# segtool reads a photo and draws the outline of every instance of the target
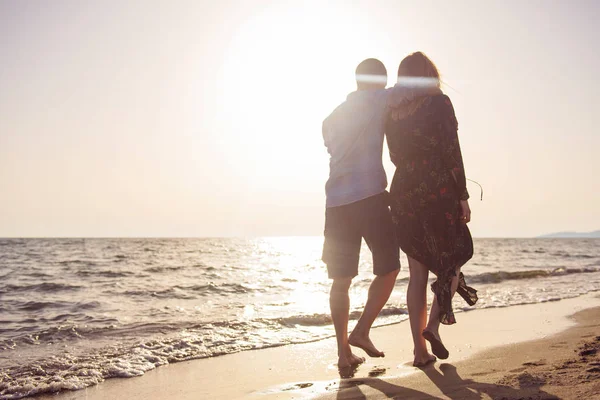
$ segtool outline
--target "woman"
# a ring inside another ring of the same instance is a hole
[[[450,325],[456,323],[452,307],[452,297],[456,291],[472,306],[477,300],[476,290],[467,287],[460,269],[473,255],[473,243],[467,224],[471,219],[465,173],[457,133],[457,122],[450,99],[441,92],[438,70],[432,61],[419,51],[406,57],[399,66],[398,77],[400,85],[431,85],[433,95],[417,97],[408,103],[391,101],[391,109],[386,125],[386,135],[392,161],[397,168],[391,186],[391,208],[400,247],[408,255],[410,276],[407,294],[407,302],[414,345],[414,366],[423,366],[437,359],[428,352],[425,340],[429,341],[434,354],[441,359],[448,358],[448,351],[443,344],[439,334],[439,323]],[[438,278],[432,285],[434,297],[427,326],[427,284],[429,270]]]

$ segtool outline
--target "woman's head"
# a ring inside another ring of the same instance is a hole
[[[440,87],[440,76],[437,68],[433,62],[422,52],[414,52],[403,59],[400,64],[398,70],[398,82],[401,83],[405,82],[409,85],[423,85]]]

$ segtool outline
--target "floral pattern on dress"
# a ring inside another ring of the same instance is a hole
[[[457,131],[458,125],[451,101],[445,94],[421,99],[421,105],[410,114],[390,112],[386,124],[386,137],[392,161],[396,167],[390,191],[392,215],[401,249],[409,256],[425,265],[438,279],[431,285],[440,306],[439,321],[444,324],[452,324],[456,322],[452,307],[451,282],[456,273],[457,268],[462,266],[473,257],[473,241],[467,225],[460,220],[461,214],[460,200],[467,200],[469,196],[466,186],[466,179]],[[470,306],[477,302],[477,291],[466,285],[464,275],[460,272],[457,292]],[[401,119],[396,115],[405,115]]]

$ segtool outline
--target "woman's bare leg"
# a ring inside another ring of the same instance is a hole
[[[427,318],[427,291],[428,275],[429,271],[425,265],[408,256],[410,274],[407,295],[407,304],[409,313],[409,317],[414,345],[414,364],[423,364],[434,358],[428,352],[426,342],[421,333],[425,327]]]
[[[440,311],[439,304],[437,300],[437,296],[434,296],[434,298],[430,312],[429,319],[427,325],[426,330],[432,332],[441,342],[441,338],[439,334],[439,328],[440,324],[439,315]],[[460,267],[456,269],[456,273],[451,282],[451,299],[452,299],[457,289],[459,280],[458,279],[460,272]]]

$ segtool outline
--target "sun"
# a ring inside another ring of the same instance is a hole
[[[289,163],[291,154],[303,154],[310,159],[322,158],[323,146],[321,136],[321,122],[354,88],[354,67],[372,47],[351,9],[343,4],[329,5],[315,4],[299,5],[288,2],[274,4],[254,14],[238,27],[227,49],[220,76],[222,91],[219,100],[219,109],[223,120],[230,132],[235,132],[236,147],[240,157],[247,157],[251,153],[253,166],[261,172],[269,172],[271,176],[280,173],[272,166],[287,165],[285,174],[299,175],[311,168],[324,168],[321,164],[314,167],[310,164],[298,165]]]

